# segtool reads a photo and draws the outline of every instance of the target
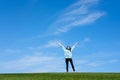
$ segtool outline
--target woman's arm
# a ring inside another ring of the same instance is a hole
[[[77,42],[72,46],[71,51],[73,51],[73,50],[76,46],[78,43]]]
[[[61,42],[58,42],[58,45],[65,51],[66,50],[64,46],[63,46]]]

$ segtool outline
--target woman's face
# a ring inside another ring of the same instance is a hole
[[[67,46],[66,49],[71,51],[71,47],[69,46]]]

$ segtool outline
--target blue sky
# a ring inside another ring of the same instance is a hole
[[[119,5],[120,1],[118,0],[115,1],[111,0],[108,1],[104,0],[48,0],[0,0],[0,73],[27,72],[65,72],[64,54],[61,48],[57,45],[57,41],[61,41],[64,46],[70,45],[72,46],[76,42],[80,43],[76,47],[73,52],[73,59],[75,67],[77,72],[120,72],[120,48],[119,50],[120,44],[120,18],[119,13],[120,15]],[[69,66],[71,71],[72,71],[71,66]]]

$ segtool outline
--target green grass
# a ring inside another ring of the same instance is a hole
[[[19,74],[0,74],[0,80],[120,80],[120,73],[28,73],[24,74],[26,73],[23,73]]]

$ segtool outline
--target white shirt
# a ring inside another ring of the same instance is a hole
[[[71,47],[71,51],[66,49],[62,44],[59,44],[62,48],[64,52],[65,58],[72,58],[72,52],[76,45],[76,44]]]

